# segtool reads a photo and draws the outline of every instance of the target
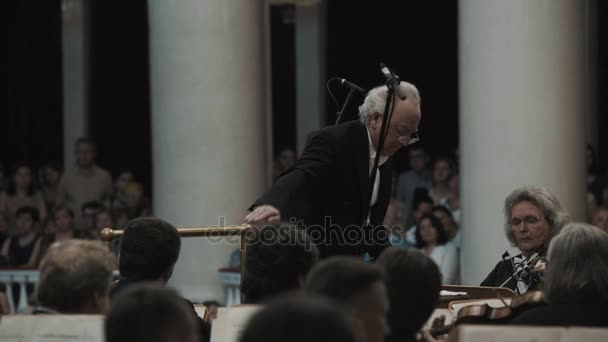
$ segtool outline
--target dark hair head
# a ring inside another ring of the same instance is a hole
[[[355,327],[350,317],[323,297],[298,295],[299,296],[286,296],[272,302],[253,316],[247,324],[241,336],[240,342],[281,342],[285,341],[298,342],[306,342],[310,341],[321,342],[353,342],[360,341],[355,332]]]
[[[439,219],[437,219],[434,215],[430,214],[424,214],[420,219],[415,231],[416,243],[416,247],[421,248],[426,246],[424,241],[423,241],[420,233],[420,229],[419,225],[423,220],[428,219],[430,220],[432,225],[437,232],[437,245],[442,245],[448,242],[447,234],[445,228]]]
[[[425,203],[430,204],[432,207],[434,204],[433,200],[429,197],[428,192],[428,190],[424,188],[415,188],[412,203],[412,208],[415,212],[419,208],[421,204]]]
[[[377,262],[385,270],[385,278],[390,304],[388,319],[391,329],[390,340],[408,340],[407,337],[414,336],[428,319],[437,305],[441,286],[441,274],[435,262],[421,252],[414,249],[403,249],[395,247],[390,247],[381,254]]]
[[[96,301],[96,296],[107,296],[111,282],[112,273],[116,265],[116,260],[107,247],[98,241],[78,240],[66,240],[53,243],[40,263],[40,278],[37,288],[37,297],[41,305],[63,313],[89,313],[82,310]]]
[[[31,176],[31,180],[26,192],[27,196],[33,196],[36,191],[35,179],[33,173],[32,167],[27,163],[23,162],[19,162],[14,165],[12,169],[11,176],[7,189],[7,194],[12,196],[16,195],[16,185],[13,177],[17,174],[18,170],[22,168],[26,168],[30,170]]]
[[[32,219],[33,221],[37,223],[40,219],[38,210],[35,208],[24,206],[25,207],[20,207],[16,212],[15,217],[17,218],[21,216],[22,215],[29,215]]]
[[[344,256],[338,256],[329,258],[321,262],[312,269],[306,279],[305,288],[306,292],[324,295],[334,300],[342,305],[350,305],[359,296],[368,292],[373,284],[384,279],[383,272],[381,268],[374,264],[368,263],[356,257]]]
[[[432,210],[433,213],[437,211],[440,211],[444,213],[445,215],[449,217],[453,220],[453,215],[451,211],[444,206],[439,205],[433,207]]]
[[[194,312],[183,298],[179,296],[175,290],[151,283],[141,283],[132,285],[112,298],[112,304],[105,321],[105,327],[106,342],[145,342],[186,341],[199,341],[196,319]]]
[[[129,280],[137,281],[146,280],[158,280],[164,274],[170,271],[172,266],[176,263],[179,255],[181,245],[181,241],[176,228],[170,224],[160,219],[152,217],[141,217],[132,220],[127,223],[124,229],[120,246],[119,269],[121,276]]]
[[[319,257],[319,251],[305,231],[297,226],[285,224],[263,226],[259,231],[253,230],[248,237],[248,242],[246,254],[245,271],[241,287],[246,303],[259,303],[279,294],[300,288],[301,282],[311,268],[317,261]]]

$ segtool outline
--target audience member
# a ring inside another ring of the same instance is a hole
[[[521,294],[538,287],[538,280],[522,276],[534,274],[530,271],[522,272],[526,267],[533,268],[544,258],[551,239],[557,234],[569,218],[556,196],[544,188],[532,186],[524,186],[514,190],[505,200],[504,209],[505,224],[503,228],[507,238],[513,246],[517,247],[522,253],[511,258],[504,259],[500,261],[481,284],[483,286],[506,287],[516,291]]]
[[[96,144],[89,138],[84,137],[77,140],[75,146],[77,164],[75,168],[66,168],[65,172],[61,178],[58,189],[58,194],[56,203],[68,206],[74,210],[80,209],[85,202],[92,201],[101,201],[105,206],[109,205],[109,200],[112,194],[112,180],[110,174],[105,170],[95,164],[96,154]],[[77,225],[81,227],[80,217],[76,217]]]
[[[397,246],[403,248],[408,248],[412,246],[406,239],[406,231],[405,220],[403,216],[403,211],[400,202],[393,197],[390,202],[385,216],[384,223],[388,230],[389,234],[389,241],[393,246]]]
[[[433,200],[427,196],[423,189],[414,199],[412,215],[413,221],[412,225],[406,232],[406,240],[412,245],[416,245],[417,242],[416,237],[417,225],[422,217],[423,216],[432,213],[433,204]]]
[[[597,227],[608,233],[608,207],[599,207],[595,212],[592,219],[592,224]]]
[[[15,236],[5,240],[2,246],[1,255],[5,257],[9,266],[16,267],[32,268],[37,266],[37,262],[41,246],[41,240],[38,232],[39,216],[37,209],[29,207],[22,207],[17,210],[16,215],[17,230]]]
[[[368,342],[382,342],[390,331],[387,321],[387,316],[389,309],[389,305],[383,272],[380,266],[368,263],[358,258],[341,256],[328,258],[318,264],[311,270],[306,279],[305,288],[308,293],[323,295],[335,301],[340,307],[348,312],[354,318]]]
[[[134,285],[112,298],[112,304],[105,322],[105,334],[107,342],[197,342],[201,340],[198,331],[197,322],[190,307],[178,294],[175,290],[164,287],[154,283],[142,283]]]
[[[608,304],[608,234],[597,228],[584,223],[570,223],[553,239],[549,247],[547,267],[544,288],[544,292],[549,305],[528,310],[515,318],[512,323],[517,324],[551,326],[583,326],[608,327],[608,317],[605,313],[605,309]]]
[[[287,146],[282,148],[277,159],[275,161],[273,167],[273,179],[276,179],[281,173],[289,168],[295,161],[297,156],[295,150],[291,147]]]
[[[39,171],[39,175],[42,193],[46,204],[47,210],[52,210],[57,204],[56,202],[58,191],[59,182],[61,177],[61,169],[57,163],[53,162],[49,162],[42,166],[42,167]]]
[[[396,190],[396,197],[404,209],[404,216],[406,219],[409,215],[410,208],[412,208],[414,197],[414,191],[419,188],[425,189],[428,191],[431,187],[431,175],[428,167],[429,157],[422,145],[412,145],[409,149],[409,163],[411,170],[400,174],[398,178]]]
[[[129,219],[133,219],[137,217],[146,216],[152,216],[150,201],[144,197],[144,193],[143,184],[135,182],[130,182],[126,187],[125,191],[126,195],[125,209],[127,212]]]
[[[605,205],[604,201],[608,196],[608,180],[600,174],[596,156],[594,149],[590,144],[587,144],[586,164],[587,168],[587,190],[591,197],[591,201],[590,205],[592,210],[589,212],[593,212],[594,209]]]
[[[91,236],[95,238],[99,238],[99,232],[96,228],[96,221],[97,213],[106,208],[101,202],[95,201],[88,201],[83,204],[81,208],[81,216],[83,220],[83,225],[81,228],[86,234]]]
[[[106,228],[110,228],[114,229],[116,228],[114,222],[115,222],[114,217],[109,209],[105,208],[102,208],[95,216],[95,225],[97,232],[101,232],[102,229]]]
[[[135,284],[146,282],[153,282],[165,286],[172,275],[174,267],[178,259],[181,246],[181,241],[176,228],[172,225],[160,219],[152,217],[140,217],[131,221],[125,226],[121,240],[119,256],[119,265],[120,279],[114,285],[111,291],[111,297],[116,296]],[[210,325],[198,317],[191,302],[181,299],[188,304],[190,313],[198,324],[199,333],[202,341],[208,341],[210,337]]]
[[[440,204],[448,209],[451,213],[451,215],[456,222],[456,223],[460,224],[461,220],[460,195],[460,180],[458,172],[453,172],[448,181],[448,188],[450,193],[446,200]]]
[[[9,228],[8,221],[3,213],[0,213],[0,246],[2,246],[9,236]]]
[[[254,315],[246,325],[241,336],[240,342],[282,342],[286,341],[297,342],[363,342],[362,336],[358,336],[352,319],[325,298],[310,295],[306,296],[285,296],[274,301]]]
[[[126,190],[128,184],[134,181],[134,174],[130,171],[127,170],[120,173],[116,180],[114,184],[114,191],[112,197],[111,208],[113,209],[126,208],[127,197]]]
[[[11,180],[6,192],[0,193],[0,213],[4,213],[9,220],[9,227],[14,230],[16,225],[15,219],[17,210],[22,207],[28,207],[37,208],[40,220],[44,221],[47,216],[46,206],[41,192],[36,188],[32,178],[32,172],[30,166],[24,163],[19,163],[14,167]]]
[[[41,263],[40,268],[40,276],[37,288],[37,298],[39,307],[33,308],[33,313],[89,314],[102,314],[107,311],[109,304],[108,296],[113,272],[116,266],[116,259],[100,241],[72,240],[64,240],[51,245]]]
[[[281,224],[279,225],[266,225],[258,231],[252,231],[253,235],[248,238],[245,263],[245,271],[242,281],[241,289],[244,303],[249,304],[260,304],[280,294],[298,290],[303,286],[306,275],[319,258],[319,251],[305,231],[293,225]]]
[[[71,239],[93,239],[93,237],[82,230],[76,230],[74,224],[74,213],[71,208],[61,205],[56,207],[53,214],[54,216],[54,229],[52,233],[44,235],[41,241],[41,256],[45,256],[44,255],[51,244],[56,241],[63,241]]]
[[[454,171],[454,166],[452,160],[446,157],[440,157],[435,160],[433,166],[432,181],[432,185],[429,191],[429,195],[434,202],[435,205],[440,205],[448,199],[450,194],[450,190],[448,185],[448,181],[451,175]]]
[[[448,242],[452,242],[457,248],[460,248],[461,242],[461,237],[458,224],[453,217],[451,212],[446,207],[442,206],[435,206],[432,211],[433,216],[435,216],[442,224],[445,230]]]
[[[435,262],[419,251],[414,249],[404,250],[392,247],[387,249],[382,253],[377,262],[384,269],[385,279],[390,305],[388,319],[391,329],[390,335],[386,337],[387,342],[397,341],[402,342],[416,341],[416,334],[423,326],[437,306],[441,287],[441,274]]]
[[[460,280],[459,255],[457,247],[453,244],[448,242],[445,229],[441,221],[431,214],[426,214],[420,220],[416,234],[417,247],[426,255],[430,257],[438,266],[442,275],[443,284],[459,284]]]

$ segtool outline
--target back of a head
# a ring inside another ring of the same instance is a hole
[[[258,231],[254,230],[248,236],[245,270],[241,288],[244,296],[244,302],[250,304],[258,304],[280,294],[299,288],[311,267],[316,263],[319,257],[319,251],[305,231],[297,226],[284,224],[280,225],[266,225]]]
[[[441,274],[435,262],[418,250],[412,249],[405,250],[395,247],[390,247],[383,252],[377,262],[384,269],[387,289],[390,302],[389,321],[392,331],[389,339],[394,338],[398,340],[415,334],[428,319],[437,305],[441,286]]]
[[[107,309],[104,304],[107,298],[111,282],[112,273],[116,266],[115,258],[108,248],[98,241],[74,240],[67,240],[52,244],[40,264],[40,276],[37,291],[37,297],[40,305],[57,311],[61,313],[102,313]]]
[[[356,257],[339,256],[329,258],[316,265],[310,272],[306,279],[305,288],[307,292],[326,296],[343,305],[351,307],[358,297],[367,293],[374,283],[384,280],[382,269],[376,265],[368,263]]]
[[[152,217],[141,217],[132,220],[125,225],[120,247],[119,269],[121,276],[129,280],[137,281],[146,280],[158,280],[163,275],[169,272],[178,259],[181,243],[177,230],[174,226],[160,219]]]
[[[306,342],[310,341],[321,342],[351,342],[360,341],[360,338],[356,335],[354,323],[349,316],[323,297],[298,295],[299,296],[286,296],[274,301],[257,313],[250,319],[241,336],[240,342],[281,342],[285,341],[298,342]]]
[[[106,342],[190,342],[199,341],[197,324],[192,309],[188,307],[187,302],[178,295],[174,290],[151,283],[140,283],[132,286],[117,294],[112,300],[112,304],[105,322]]]
[[[550,303],[571,303],[582,302],[586,303],[595,302],[608,303],[608,234],[596,227],[583,223],[568,223],[551,242],[549,249],[545,285],[545,293]]]

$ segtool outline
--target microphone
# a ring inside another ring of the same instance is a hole
[[[397,95],[401,100],[405,101],[407,97],[406,96],[404,92],[400,87],[400,81],[399,77],[392,72],[385,64],[381,63],[380,64],[381,71],[384,76],[385,76],[387,83],[388,87],[392,86],[394,90]]]
[[[345,85],[352,91],[360,93],[365,93],[366,91],[362,88],[351,82],[343,78],[338,78],[340,82],[340,84]]]

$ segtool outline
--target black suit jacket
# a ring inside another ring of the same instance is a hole
[[[358,121],[353,121],[325,128],[316,134],[295,163],[280,176],[270,190],[260,197],[251,207],[268,204],[280,209],[282,222],[295,221],[304,225],[312,239],[320,246],[323,257],[342,254],[355,255],[362,255],[367,252],[375,258],[388,243],[387,235],[381,226],[389,203],[392,179],[390,161],[385,162],[379,169],[380,175],[380,185],[376,204],[371,208],[370,227],[363,227],[368,215],[367,210],[370,200],[368,193],[370,160],[369,143],[366,127]]]

